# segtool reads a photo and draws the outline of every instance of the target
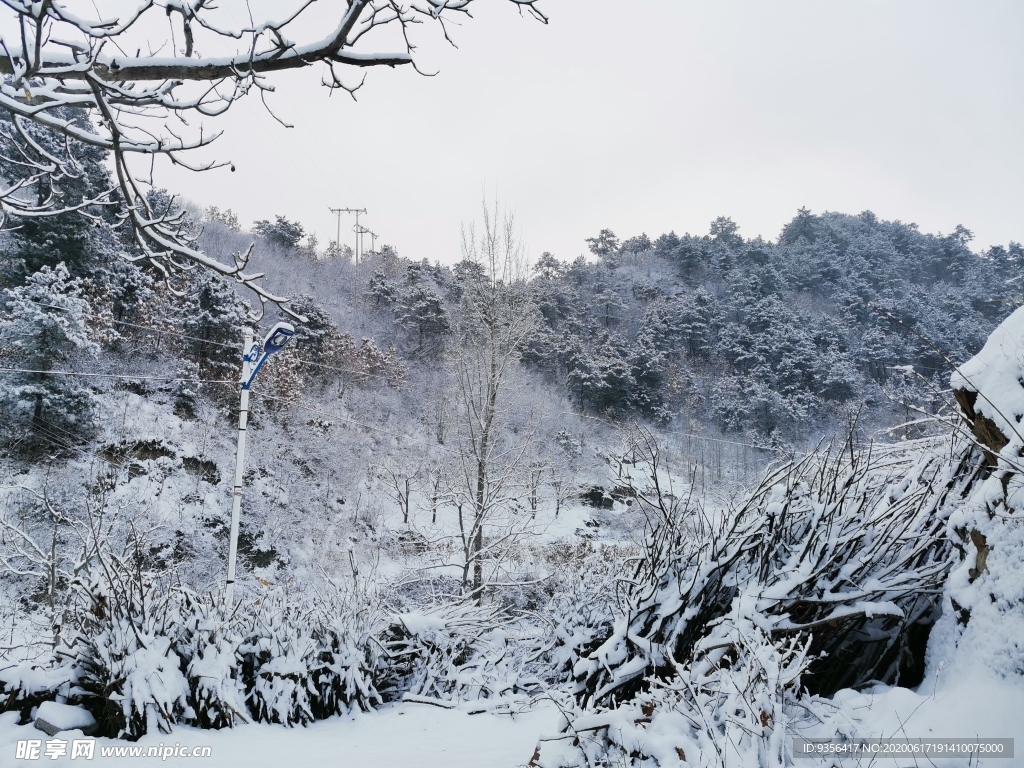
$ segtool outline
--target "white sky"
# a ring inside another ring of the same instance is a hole
[[[419,29],[419,66],[439,75],[425,78],[406,68],[369,70],[358,102],[320,87],[320,68],[281,77],[271,105],[296,127],[285,130],[252,98],[234,107],[215,154],[235,162],[237,172],[164,172],[157,181],[200,204],[234,209],[245,223],[282,214],[316,232],[322,245],[334,237],[336,222],[328,207],[367,207],[364,223],[407,257],[451,262],[459,258],[460,225],[478,216],[483,193],[514,210],[532,258],[547,250],[566,260],[586,251],[584,240],[607,226],[623,238],[645,231],[653,237],[671,229],[703,235],[714,216],[731,215],[742,235],[774,238],[799,207],[856,213],[869,208],[881,217],[917,222],[924,231],[950,232],[960,222],[976,233],[975,248],[1024,239],[1024,154],[1020,145],[1024,136],[1024,4],[1017,0],[846,0],[714,0],[547,0],[548,26],[518,16],[510,2],[478,0],[474,18],[452,32],[460,48],[452,49],[430,28]],[[352,216],[342,218],[343,242],[352,242]]]

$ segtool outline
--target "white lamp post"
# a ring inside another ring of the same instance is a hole
[[[249,392],[254,378],[269,356],[282,350],[296,333],[292,324],[282,322],[275,325],[267,335],[261,344],[254,341],[249,331],[245,332],[242,371],[240,382],[241,387],[237,449],[230,534],[230,544],[225,597],[228,608],[234,607],[234,589],[240,516],[248,410]]]

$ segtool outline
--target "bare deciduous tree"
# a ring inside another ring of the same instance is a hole
[[[410,504],[411,496],[421,476],[421,470],[418,466],[410,469],[400,467],[392,462],[373,467],[374,474],[382,481],[385,493],[396,502],[402,514],[404,524],[408,524],[410,520]]]
[[[492,211],[484,202],[483,230],[478,236],[474,225],[463,232],[463,306],[450,360],[457,393],[455,408],[459,441],[457,452],[459,466],[456,495],[464,504],[469,515],[463,516],[461,504],[459,519],[465,562],[463,584],[479,603],[485,586],[485,561],[500,561],[499,555],[515,537],[520,525],[501,524],[494,538],[485,546],[485,526],[500,521],[507,523],[522,485],[520,476],[530,444],[529,435],[520,435],[516,441],[508,438],[507,423],[511,415],[509,399],[522,346],[538,319],[526,280],[525,260],[512,215],[500,217],[497,203]]]
[[[202,118],[224,114],[247,93],[274,91],[269,75],[287,70],[323,67],[323,86],[355,93],[364,81],[345,82],[349,68],[414,65],[413,26],[426,21],[439,23],[448,41],[448,25],[456,18],[469,16],[473,0],[420,0],[407,5],[391,0],[349,0],[341,5],[313,0],[294,0],[244,12],[207,0],[143,0],[133,3],[104,0],[82,5],[52,0],[4,0],[0,24],[0,140],[3,144],[3,170],[0,174],[1,211],[28,218],[72,211],[95,217],[97,206],[115,205],[122,220],[130,221],[144,257],[165,275],[199,266],[232,278],[252,289],[263,303],[287,301],[257,284],[260,275],[246,272],[250,250],[227,264],[200,251],[181,214],[166,206],[154,206],[144,193],[143,168],[151,184],[154,159],[161,157],[192,170],[206,170],[231,163],[192,161],[190,152],[207,146],[220,135],[203,129]],[[76,199],[64,199],[65,182],[80,175],[75,148],[100,148],[111,152],[117,185]],[[522,12],[547,22],[535,0],[509,0]],[[380,44],[391,30],[392,53],[370,47]]]

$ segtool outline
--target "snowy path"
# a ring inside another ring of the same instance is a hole
[[[15,768],[34,766],[140,766],[151,765],[217,768],[281,768],[285,766],[348,766],[366,768],[513,768],[528,764],[539,736],[557,730],[558,711],[549,704],[518,715],[467,714],[424,705],[409,704],[351,718],[320,722],[308,728],[289,729],[273,726],[257,725],[212,732],[179,727],[170,735],[144,737],[137,745],[168,745],[211,746],[210,758],[100,757],[100,746],[127,746],[126,742],[99,738],[93,760],[73,759],[66,755],[52,760],[41,754],[36,760],[16,760],[16,742],[21,739],[42,739],[44,747],[49,736],[33,728],[13,725],[13,713],[0,715],[0,766]],[[79,732],[60,734],[62,739],[82,738]]]

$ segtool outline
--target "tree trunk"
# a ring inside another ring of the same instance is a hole
[[[410,498],[410,481],[407,477],[404,482],[405,484],[405,491],[403,503],[403,523],[408,524],[409,520]]]
[[[43,406],[43,393],[36,393],[32,421],[32,428],[34,432],[41,433],[43,429],[43,422],[42,418]]]
[[[474,525],[475,529],[472,540],[471,553],[471,558],[473,562],[473,593],[476,604],[481,606],[483,594],[483,565],[482,561],[485,488],[487,480],[487,463],[482,459],[477,461],[477,477],[476,500],[474,512]],[[483,438],[480,445],[484,444]]]

